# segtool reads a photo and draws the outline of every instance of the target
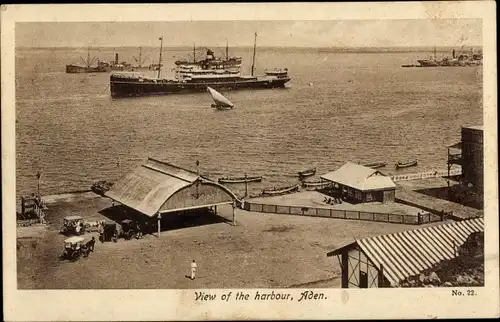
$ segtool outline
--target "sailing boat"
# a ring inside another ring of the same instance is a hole
[[[232,109],[235,105],[225,97],[223,95],[212,88],[211,87],[207,87],[208,92],[210,93],[215,103],[211,105],[212,108],[216,108],[222,110],[228,109]]]
[[[66,73],[85,73],[106,72],[110,72],[111,69],[109,65],[105,63],[100,61],[94,57],[91,60],[90,51],[90,46],[88,49],[87,61],[85,61],[81,56],[80,59],[86,64],[84,65],[80,65],[72,64],[66,65]],[[97,66],[93,64],[97,61]]]

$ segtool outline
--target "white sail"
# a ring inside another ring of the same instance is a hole
[[[225,107],[234,107],[234,104],[231,102],[225,97],[220,93],[210,87],[207,87],[208,90],[216,104],[217,105]]]

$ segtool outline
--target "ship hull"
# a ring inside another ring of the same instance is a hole
[[[66,73],[89,73],[106,72],[110,72],[110,68],[100,67],[89,67],[73,65],[66,65]]]
[[[218,90],[222,90],[226,91],[230,90],[263,89],[284,88],[286,84],[291,78],[271,79],[260,79],[240,80],[228,82],[185,82],[158,80],[154,81],[148,80],[138,81],[140,80],[127,80],[117,79],[111,76],[110,81],[110,89],[112,98],[129,97],[135,97],[157,95],[163,95],[204,92],[210,87]]]

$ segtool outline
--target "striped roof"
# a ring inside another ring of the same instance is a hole
[[[458,247],[464,244],[466,240],[473,232],[484,232],[484,221],[482,217],[473,219],[438,225],[391,234],[362,239],[346,245],[327,254],[327,256],[332,256],[340,254],[344,250],[352,247],[357,244],[379,270],[383,265],[383,273],[392,286],[396,286],[409,277],[414,276],[444,260],[448,260],[456,257]]]
[[[165,202],[175,193],[181,189],[193,184],[199,177],[196,173],[164,162],[148,158],[146,163],[128,173],[114,184],[109,191],[105,192],[105,196],[149,216],[154,216]]]
[[[386,176],[374,169],[350,162],[347,162],[340,168],[335,171],[322,175],[321,178],[334,182],[362,191],[393,189],[397,187],[390,177]]]

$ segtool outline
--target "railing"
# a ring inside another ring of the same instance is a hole
[[[368,221],[394,223],[400,224],[417,225],[433,222],[441,221],[441,217],[433,214],[425,214],[417,216],[406,215],[386,213],[368,212],[334,209],[330,208],[312,207],[289,206],[279,205],[262,204],[249,202],[245,202],[243,209],[249,211],[255,212],[270,213],[286,215],[293,215],[315,217],[330,218]]]
[[[440,170],[438,171],[430,171],[426,172],[409,174],[405,174],[390,176],[390,177],[394,182],[403,181],[414,180],[430,178],[447,177],[448,175],[448,171],[446,170]],[[450,170],[449,175],[452,176],[461,175],[462,173],[461,169],[452,169],[454,170]]]
[[[461,161],[462,157],[462,154],[461,153],[453,154],[449,153],[451,154],[448,154],[448,162],[454,162]]]

